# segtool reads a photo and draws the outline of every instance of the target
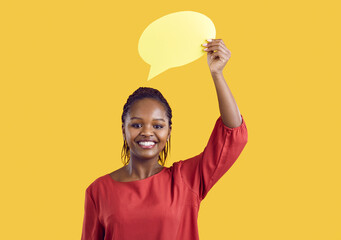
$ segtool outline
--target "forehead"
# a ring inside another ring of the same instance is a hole
[[[143,99],[137,100],[137,101],[133,103],[128,114],[129,117],[135,117],[148,118],[148,117],[152,118],[157,117],[166,118],[166,110],[163,104],[159,101],[155,99],[149,98],[145,98]]]

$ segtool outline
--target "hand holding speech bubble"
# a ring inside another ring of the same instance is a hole
[[[138,51],[142,59],[147,63],[151,65],[149,75],[147,81],[170,68],[181,66],[189,63],[199,58],[207,52],[202,52],[202,48],[201,44],[204,43],[205,39],[214,39],[216,34],[215,26],[211,20],[206,16],[200,13],[191,11],[180,11],[182,12],[171,13],[160,18],[151,23],[143,32],[139,40],[138,47]]]

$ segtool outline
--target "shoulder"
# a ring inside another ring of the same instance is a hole
[[[106,175],[102,175],[96,178],[90,183],[86,189],[86,193],[87,192],[92,195],[97,192],[101,190],[102,189],[106,188],[106,184],[107,186],[109,182],[108,179],[110,177],[109,174],[104,174]]]
[[[126,175],[125,166],[122,167],[108,174],[110,177],[116,181],[124,182],[125,181],[129,181],[129,179]]]
[[[182,166],[182,165],[185,160],[178,160],[180,161],[173,162],[171,166],[167,168],[167,170],[171,175],[175,176],[179,176],[181,175],[180,173]]]

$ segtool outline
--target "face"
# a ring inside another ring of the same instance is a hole
[[[166,145],[167,140],[170,135],[171,129],[170,129],[165,107],[157,100],[149,98],[144,98],[133,103],[126,117],[124,126],[122,126],[123,135],[125,138],[130,149],[130,154],[131,158],[139,160],[149,160],[153,159],[157,162],[160,153]]]

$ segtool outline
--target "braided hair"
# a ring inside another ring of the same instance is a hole
[[[128,98],[123,108],[122,118],[122,126],[124,126],[127,114],[129,111],[134,102],[146,98],[150,98],[155,99],[162,103],[166,110],[166,114],[169,120],[169,126],[171,129],[172,121],[171,122],[172,115],[172,111],[167,101],[163,96],[160,91],[156,89],[148,87],[140,87],[132,93]],[[124,141],[121,153],[121,159],[123,164],[126,165],[129,163],[130,157],[130,152],[129,147],[125,139],[124,140]],[[161,152],[158,158],[158,160],[161,164],[164,167],[165,163],[168,153],[170,150],[170,137],[169,135],[169,140],[167,141],[165,146]]]

